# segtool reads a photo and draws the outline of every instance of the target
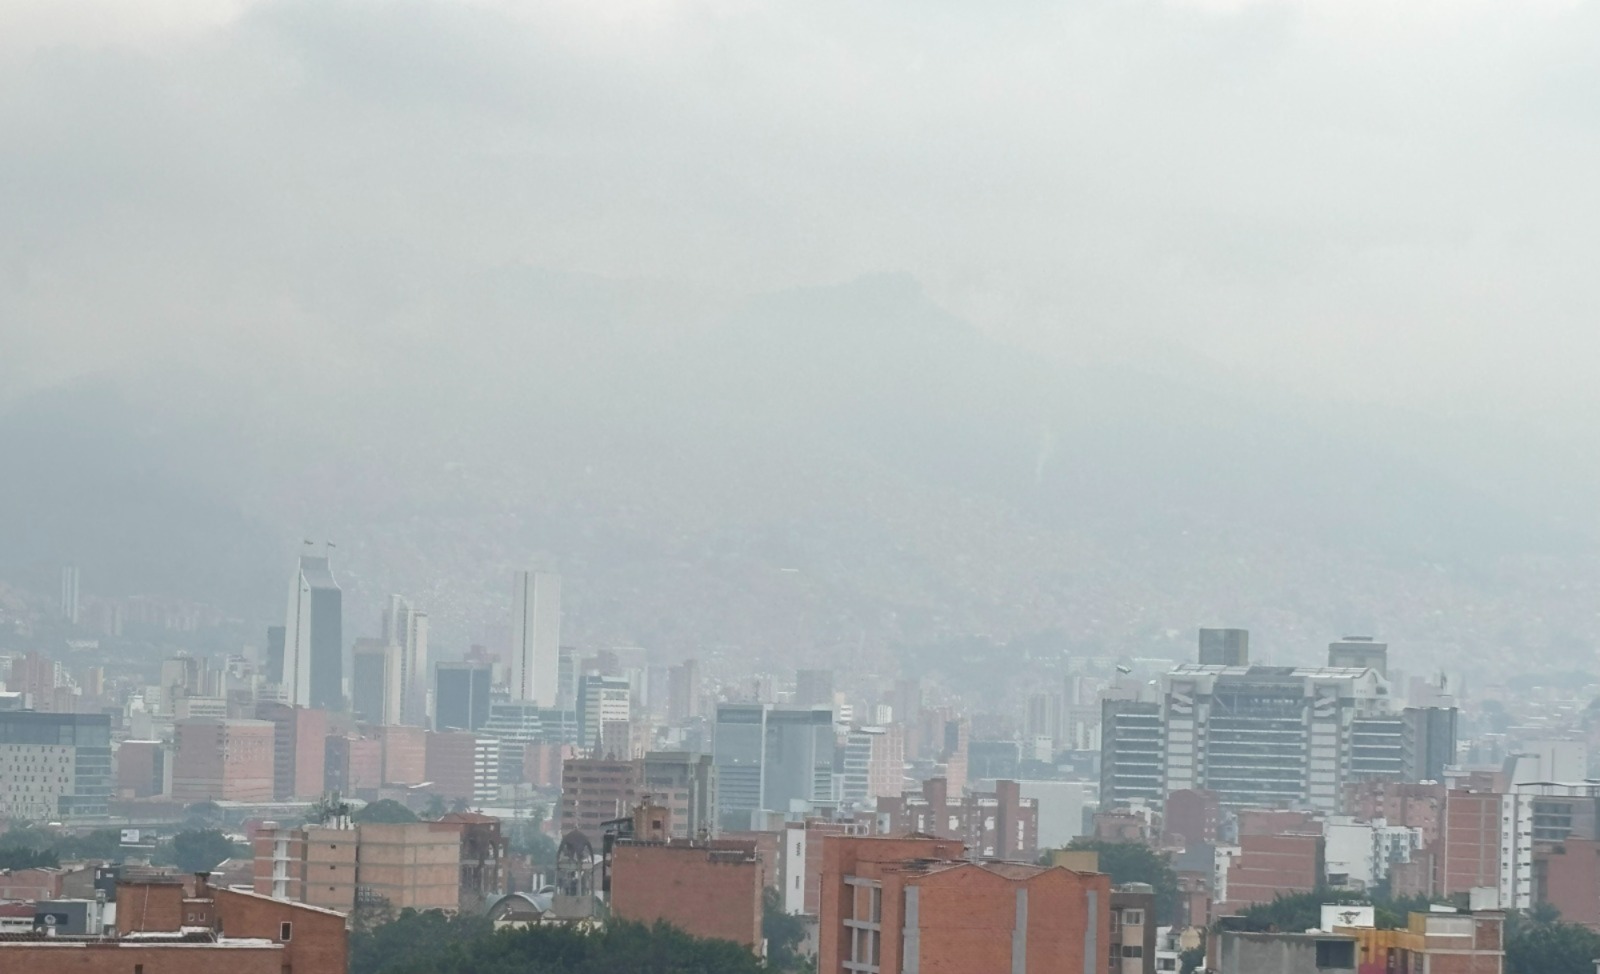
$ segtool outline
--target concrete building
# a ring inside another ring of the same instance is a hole
[[[673,837],[682,839],[713,837],[718,833],[716,817],[717,775],[711,755],[681,752],[648,752],[640,763],[642,776],[641,793],[654,804],[666,807],[670,813]]]
[[[682,663],[671,668],[668,679],[668,718],[675,722],[685,721],[701,715],[701,684],[698,660],[688,659]]]
[[[718,775],[719,819],[722,828],[735,831],[750,828],[758,812],[802,814],[813,803],[824,803],[832,800],[835,740],[832,710],[825,708],[794,708],[762,703],[725,703],[718,706],[713,753]]]
[[[295,971],[341,974],[347,970],[348,934],[344,915],[241,891],[209,887],[200,876],[189,891],[180,881],[117,883],[117,933],[64,937],[52,933],[10,934],[0,940],[0,970],[71,971],[85,974],[203,974],[224,969],[231,974],[290,974]]]
[[[801,669],[797,671],[795,695],[793,701],[794,706],[805,708],[820,707],[832,708],[834,703],[834,672],[829,669]]]
[[[1104,971],[1110,938],[1110,883],[1104,875],[1021,863],[964,861],[959,844],[941,839],[832,836],[825,840],[818,938],[818,974],[884,971],[1010,971],[1022,974],[1099,974]]]
[[[1224,666],[1249,666],[1249,631],[1244,629],[1212,628],[1203,628],[1199,630],[1198,647],[1198,659],[1201,664]]]
[[[400,646],[384,639],[358,639],[352,651],[352,675],[351,698],[353,715],[359,720],[375,725],[396,725],[402,723],[402,705],[404,698]]]
[[[1448,896],[1469,893],[1476,888],[1500,888],[1501,794],[1452,790],[1445,797],[1439,828],[1439,846],[1433,852],[1435,879],[1431,893]]]
[[[1110,945],[1107,969],[1108,974],[1156,974],[1157,920],[1155,913],[1155,895],[1153,887],[1146,884],[1130,883],[1113,888],[1110,900]]]
[[[431,732],[426,733],[426,779],[437,793],[451,800],[462,800],[476,804],[492,803],[498,798],[500,768],[499,741],[495,738],[463,731]]]
[[[1328,649],[1328,666],[1332,668],[1365,668],[1375,670],[1387,680],[1387,644],[1378,642],[1369,636],[1348,636],[1330,643]]]
[[[276,703],[257,704],[256,713],[259,719],[269,721],[273,726],[273,796],[274,800],[316,799],[322,794],[325,783],[326,744],[328,733],[328,716],[325,711]]]
[[[326,738],[324,772],[324,790],[367,800],[375,796],[383,784],[383,749],[381,740],[350,734],[335,734]]]
[[[1356,942],[1357,962],[1361,972],[1424,972],[1428,974],[1502,974],[1504,967],[1503,931],[1504,915],[1499,912],[1458,913],[1452,912],[1411,913],[1406,929],[1382,930],[1369,927],[1333,927],[1335,933],[1353,938]]]
[[[1324,823],[1327,884],[1334,887],[1367,890],[1387,880],[1392,866],[1411,862],[1422,853],[1422,836],[1419,829],[1402,826],[1391,826],[1385,820],[1363,821],[1347,816],[1329,816]]]
[[[175,721],[174,726],[175,741],[172,797],[179,802],[216,801],[269,802],[274,798],[275,727],[271,721],[201,719]]]
[[[626,817],[643,796],[643,765],[639,761],[583,758],[564,761],[562,768],[558,831],[562,837],[574,831],[581,831],[595,849],[601,846],[604,834],[604,823]]]
[[[70,564],[62,569],[61,582],[60,617],[68,626],[75,626],[79,624],[80,614],[79,568]]]
[[[1037,847],[1042,850],[1063,847],[1076,838],[1084,834],[1084,811],[1097,803],[1098,791],[1095,783],[1078,781],[1024,780],[1020,782],[1021,798],[1033,801],[1037,814]]]
[[[556,708],[558,703],[561,607],[561,579],[559,575],[543,572],[519,571],[514,574],[513,605],[513,630],[509,679],[512,701],[531,701],[542,708]]]
[[[945,778],[933,778],[924,782],[922,792],[881,800],[878,811],[889,834],[919,833],[962,842],[974,858],[1022,859],[1031,861],[1038,853],[1038,806],[1034,800],[1022,797],[1020,783],[1006,780],[996,781],[994,793],[975,793],[951,796]]]
[[[1163,809],[1162,832],[1164,843],[1179,848],[1188,848],[1214,844],[1218,841],[1222,818],[1221,805],[1215,793],[1201,790],[1183,789],[1167,795]]]
[[[431,673],[428,641],[429,633],[429,615],[418,610],[406,599],[399,595],[391,595],[383,617],[383,643],[395,646],[398,669],[396,680],[400,693],[398,722],[413,726],[428,726],[427,702],[428,680]]]
[[[115,795],[122,798],[145,798],[166,794],[170,786],[171,761],[167,746],[164,742],[156,740],[127,740],[120,744],[115,753],[116,779]]]
[[[359,903],[384,903],[396,911],[407,908],[455,911],[460,906],[461,830],[440,823],[421,822],[398,824],[365,824],[346,829],[311,826],[295,829],[264,827],[253,837],[255,893],[350,913]]]
[[[847,804],[871,810],[880,798],[902,795],[906,764],[905,759],[903,730],[895,725],[852,728],[845,736],[840,755],[841,765],[839,800]]]
[[[492,667],[466,662],[438,663],[436,668],[435,713],[434,726],[436,730],[456,730],[477,731],[488,723],[490,712],[492,673]]]
[[[1407,715],[1395,705],[1385,678],[1371,668],[1226,666],[1181,663],[1164,676],[1160,701],[1111,693],[1103,703],[1102,800],[1113,807],[1140,798],[1158,803],[1171,791],[1195,789],[1214,791],[1226,808],[1308,805],[1328,812],[1337,811],[1346,786],[1371,776],[1401,779],[1441,768],[1454,754],[1454,713]]]
[[[285,633],[283,672],[284,701],[293,705],[338,711],[344,709],[343,678],[342,593],[331,572],[328,556],[302,555],[291,581]]]
[[[1220,974],[1357,974],[1357,942],[1354,937],[1343,933],[1262,933],[1223,929],[1216,937],[1218,945],[1216,971]]]
[[[408,786],[420,784],[429,780],[427,764],[427,747],[428,731],[421,727],[399,726],[385,726],[377,729],[378,738],[382,746],[382,772],[383,784]]]

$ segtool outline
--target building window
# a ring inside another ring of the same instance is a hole
[[[280,922],[280,941],[287,942],[292,939],[292,922]]]
[[[1135,926],[1139,926],[1143,925],[1143,921],[1142,910],[1127,910],[1122,912],[1122,921],[1124,925]]]
[[[1121,955],[1124,958],[1142,958],[1142,946],[1138,945],[1123,945]]]
[[[1320,940],[1316,944],[1316,964],[1318,968],[1334,968],[1353,969],[1355,965],[1355,941]]]

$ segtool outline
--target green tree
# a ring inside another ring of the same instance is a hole
[[[218,830],[190,830],[177,833],[171,841],[158,846],[154,859],[160,864],[176,865],[183,872],[199,872],[210,871],[223,861],[246,852],[242,846],[238,846]]]
[[[1081,836],[1069,844],[1068,849],[1078,851],[1092,851],[1098,854],[1100,871],[1109,875],[1113,884],[1136,883],[1147,884],[1154,888],[1156,914],[1160,923],[1169,924],[1177,922],[1179,915],[1180,896],[1177,879],[1168,854],[1160,853],[1141,843],[1129,842],[1112,842]]]
[[[798,974],[812,970],[815,965],[801,949],[806,934],[804,922],[797,916],[785,911],[780,891],[769,887],[763,891],[763,909],[762,934],[767,946],[767,962],[770,969]]]
[[[598,931],[585,932],[564,926],[538,927],[496,932],[483,916],[447,917],[433,910],[425,914],[406,909],[391,923],[352,936],[350,974],[757,974],[765,969],[748,948],[731,942],[696,938],[662,923],[651,927],[614,920]]]
[[[1538,909],[1532,915],[1514,912],[1507,914],[1504,943],[1506,957],[1505,974],[1594,974],[1594,959],[1600,958],[1600,935],[1580,925],[1560,922],[1558,913],[1548,908]]]
[[[448,812],[449,808],[443,796],[435,792],[430,794],[429,800],[422,815],[424,819],[436,820],[440,819]]]
[[[40,850],[12,847],[14,848],[0,848],[0,870],[11,870],[59,866],[57,854],[51,849]]]
[[[354,822],[360,824],[401,824],[415,822],[419,820],[417,815],[404,805],[392,799],[384,799],[365,806],[351,817]]]

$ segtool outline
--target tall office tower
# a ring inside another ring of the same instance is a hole
[[[1336,812],[1346,784],[1370,777],[1400,778],[1420,761],[1413,755],[1408,762],[1405,718],[1396,708],[1386,681],[1374,669],[1180,664],[1164,677],[1161,702],[1106,699],[1102,725],[1102,803],[1108,807],[1132,797],[1161,798],[1173,791],[1191,789],[1215,791],[1224,807],[1308,806]]]
[[[797,671],[796,690],[793,704],[798,707],[833,706],[834,676],[832,669],[802,669]]]
[[[669,675],[669,720],[682,721],[698,716],[700,712],[701,684],[698,662],[694,659],[687,659],[681,664],[671,668]]]
[[[435,729],[441,731],[449,729],[477,731],[488,722],[490,711],[491,668],[466,662],[437,663]]]
[[[905,769],[903,731],[900,727],[866,726],[851,729],[845,736],[840,756],[842,768],[838,798],[842,801],[867,810],[875,808],[878,798],[897,797],[902,794]]]
[[[1329,667],[1352,668],[1372,668],[1387,679],[1387,644],[1376,642],[1371,636],[1347,636],[1342,639],[1329,644],[1328,663]]]
[[[29,711],[0,711],[0,781],[9,783],[0,790],[0,817],[12,820],[46,821],[106,815],[113,780],[110,717],[104,714],[87,715],[44,713]]]
[[[558,675],[557,708],[565,710],[576,710],[578,706],[577,685],[581,661],[578,649],[572,646],[560,646],[558,650]]]
[[[400,723],[421,727],[427,723],[427,698],[430,669],[428,643],[429,621],[426,613],[419,611],[400,595],[391,595],[383,619],[383,639],[398,646],[399,682],[401,687],[400,710]]]
[[[402,723],[402,702],[404,697],[401,668],[401,646],[386,639],[358,639],[354,645],[352,655],[352,710],[355,717],[372,724],[393,725]]]
[[[283,681],[283,672],[286,637],[286,628],[282,626],[269,626],[267,630],[266,666],[265,679],[268,683],[281,685]]]
[[[587,748],[598,748],[604,725],[613,722],[628,722],[631,717],[631,688],[626,678],[602,675],[597,673],[586,673],[579,678],[578,701],[578,719],[581,735],[580,745]]]
[[[62,569],[60,613],[62,620],[71,625],[78,625],[80,616],[79,605],[79,569],[75,566],[67,566]]]
[[[343,710],[342,594],[332,574],[328,556],[302,555],[291,583],[285,631],[283,679],[286,701],[292,705],[339,711]]]
[[[724,829],[743,830],[751,828],[754,814],[763,810],[785,814],[815,802],[832,800],[835,738],[831,708],[799,708],[760,703],[726,703],[718,706],[713,758],[718,773],[718,819]]]
[[[1408,781],[1444,781],[1446,767],[1456,764],[1457,734],[1457,708],[1428,707],[1424,708],[1407,708],[1401,713],[1404,730],[1402,777]]]
[[[542,572],[519,571],[514,574],[513,613],[513,634],[511,650],[510,685],[512,700],[536,702],[542,708],[555,708],[558,696],[560,637],[560,575]]]
[[[1199,632],[1199,662],[1204,665],[1237,666],[1249,666],[1249,634],[1247,629],[1215,629],[1201,628]]]

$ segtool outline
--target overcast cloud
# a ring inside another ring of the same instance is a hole
[[[213,367],[374,369],[414,342],[470,337],[470,326],[429,301],[434,276],[516,264],[683,287],[717,301],[755,292],[894,270],[912,273],[944,305],[1004,339],[1066,357],[1132,358],[1175,365],[1200,355],[1237,374],[1332,398],[1352,397],[1446,412],[1513,410],[1546,417],[1595,402],[1590,363],[1600,350],[1597,225],[1600,4],[1535,0],[1309,0],[1305,2],[752,2],[382,3],[61,2],[9,0],[0,22],[0,391],[36,388],[80,374],[157,361]],[[315,361],[293,362],[297,338],[315,341]]]

